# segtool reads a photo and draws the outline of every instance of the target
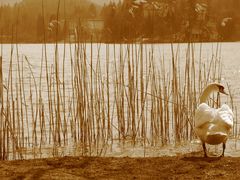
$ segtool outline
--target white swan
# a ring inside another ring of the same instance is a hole
[[[227,95],[227,94],[224,90],[224,86],[220,84],[216,83],[215,83],[208,85],[204,91],[203,92],[200,98],[200,104],[197,109],[195,115],[195,131],[197,135],[200,139],[201,140],[204,152],[204,156],[207,157],[206,148],[205,142],[206,143],[212,145],[216,145],[222,143],[223,143],[223,151],[221,156],[224,156],[224,153],[228,136],[229,133],[233,125],[233,113],[229,106],[225,104],[221,106],[222,107],[217,109],[209,107],[206,103],[207,100],[210,94],[214,92],[219,92]]]

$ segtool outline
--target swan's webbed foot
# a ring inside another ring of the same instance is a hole
[[[202,145],[204,152],[204,157],[208,157],[207,154],[206,150],[206,146],[204,142],[203,141]]]
[[[225,147],[226,149],[226,144],[224,142],[223,144],[223,151],[220,157],[224,157]]]

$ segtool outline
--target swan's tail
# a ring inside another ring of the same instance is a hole
[[[221,143],[226,142],[228,135],[226,133],[220,132],[217,132],[213,133],[207,134],[206,139],[206,143],[213,145],[216,145]]]

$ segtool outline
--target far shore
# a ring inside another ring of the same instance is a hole
[[[240,42],[240,40],[236,40],[232,41],[158,41],[160,42],[142,41],[122,41],[113,42],[103,41],[81,41],[77,42],[65,41],[50,41],[46,42],[38,41],[40,42],[32,41],[18,41],[20,42],[12,41],[14,42],[6,41],[0,42],[0,44],[57,44],[55,43],[62,44],[67,44],[88,43],[95,43],[112,44],[171,44],[169,43],[178,44],[195,43],[236,43]]]

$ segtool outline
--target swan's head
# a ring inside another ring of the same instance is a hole
[[[212,92],[217,92],[227,95],[229,95],[225,92],[224,87],[222,84],[216,83],[211,83],[213,84],[209,84],[204,90],[201,96],[200,97],[200,103],[207,102],[207,100],[209,96]]]
[[[226,93],[225,89],[224,91],[224,86],[221,84],[217,83],[213,83],[213,84],[215,87],[217,92],[219,92],[223,94],[228,95],[228,93]]]

